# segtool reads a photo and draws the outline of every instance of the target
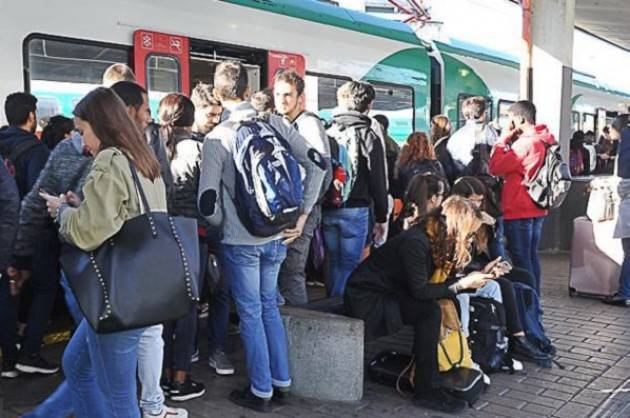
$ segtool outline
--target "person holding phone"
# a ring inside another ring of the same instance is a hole
[[[127,112],[123,102],[111,89],[97,88],[86,95],[77,105],[74,111],[76,126],[91,154],[96,156],[83,188],[84,199],[80,203],[70,195],[52,196],[43,192],[39,195],[46,200],[48,211],[59,225],[61,238],[85,251],[94,250],[116,234],[128,220],[141,214],[141,206],[129,165],[131,159],[138,172],[140,182],[148,201],[147,211],[167,211],[165,186],[160,176],[160,166],[141,133]],[[71,392],[74,414],[78,418],[122,417],[139,418],[136,378],[139,339],[146,328],[105,334],[96,333],[83,318],[66,348],[62,361],[65,376]]]
[[[467,404],[463,401],[452,397],[442,389],[439,375],[437,350],[442,316],[438,299],[453,298],[464,291],[478,289],[492,281],[492,272],[475,271],[464,275],[459,274],[471,259],[469,238],[484,222],[484,215],[468,201],[458,196],[449,198],[439,207],[420,219],[407,230],[373,251],[350,276],[344,298],[349,315],[365,320],[365,335],[368,340],[396,332],[405,324],[414,325],[414,348],[416,363],[414,403],[418,406],[446,412],[453,412],[463,409]],[[449,279],[442,283],[429,283],[437,270]]]
[[[471,250],[472,258],[470,263],[466,268],[467,272],[479,270],[491,274],[495,280],[480,288],[475,293],[457,295],[460,303],[462,324],[467,333],[469,320],[469,297],[476,296],[493,298],[504,306],[506,315],[506,326],[509,338],[509,349],[515,358],[526,361],[541,361],[550,359],[550,355],[537,348],[526,338],[522,321],[520,316],[515,293],[512,281],[520,282],[532,287],[535,280],[528,271],[520,268],[513,268],[511,264],[500,256],[492,259],[492,240],[496,239],[496,222],[487,222],[476,231],[471,241]],[[451,193],[466,198],[474,205],[479,208],[484,208],[486,204],[486,197],[489,193],[486,185],[480,180],[474,177],[462,177],[455,182]]]

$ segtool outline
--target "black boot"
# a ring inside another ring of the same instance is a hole
[[[617,294],[615,294],[615,295],[607,299],[603,300],[604,303],[612,305],[626,307],[630,307],[630,299],[624,297]]]
[[[230,400],[237,405],[246,408],[251,409],[255,411],[263,413],[267,413],[272,412],[272,406],[271,399],[260,398],[252,393],[249,387],[242,390],[236,390],[230,393]]]
[[[552,355],[545,353],[535,346],[524,336],[519,336],[517,337],[512,337],[510,341],[510,351],[513,356],[518,359],[525,360],[525,361],[529,360],[537,362],[551,360]]]
[[[432,391],[416,394],[413,401],[415,406],[434,410],[447,413],[454,413],[464,409],[467,407],[466,401],[454,397],[445,392],[443,389],[437,389]]]

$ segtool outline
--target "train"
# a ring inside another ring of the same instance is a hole
[[[252,91],[270,86],[277,71],[291,67],[305,76],[307,109],[329,118],[336,106],[336,89],[347,80],[364,80],[373,84],[377,93],[372,114],[385,114],[390,120],[390,135],[400,143],[413,131],[427,131],[433,114],[447,114],[455,128],[462,124],[461,103],[469,96],[482,96],[488,99],[490,117],[499,126],[504,126],[507,108],[518,98],[519,75],[518,60],[507,54],[456,40],[444,42],[421,38],[407,25],[313,0],[189,0],[175,4],[164,0],[91,2],[32,0],[27,6],[18,2],[5,2],[0,20],[3,31],[0,44],[4,59],[0,71],[0,98],[14,91],[28,91],[38,97],[38,116],[42,121],[55,114],[71,115],[73,107],[83,95],[100,84],[103,72],[111,63],[124,62],[133,68],[139,81],[147,88],[153,113],[164,94],[176,91],[188,94],[198,81],[212,83],[215,66],[227,59],[238,60],[246,66]],[[627,112],[630,105],[630,92],[612,90],[591,75],[575,72],[573,80],[573,129],[600,130],[618,113]],[[0,114],[0,125],[6,122]]]

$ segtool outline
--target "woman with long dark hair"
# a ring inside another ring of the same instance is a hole
[[[159,164],[140,131],[130,117],[121,99],[108,88],[97,88],[86,95],[77,105],[74,111],[76,128],[81,134],[88,149],[95,158],[83,189],[84,198],[81,202],[40,194],[47,200],[48,210],[60,227],[60,234],[68,242],[85,251],[95,250],[118,233],[126,221],[139,215],[142,211],[165,212],[167,208],[165,188],[161,178]],[[103,334],[95,332],[84,318],[79,325],[64,353],[63,368],[72,396],[74,415],[79,418],[140,417],[137,395],[136,378],[139,338],[146,328]],[[135,167],[149,207],[142,209],[136,186],[131,175],[130,160]]]
[[[182,94],[172,93],[164,97],[160,102],[158,112],[160,123],[160,135],[165,147],[173,181],[168,197],[169,213],[175,216],[183,216],[197,219],[202,226],[205,222],[199,215],[197,208],[197,195],[201,158],[202,143],[192,138],[192,129],[194,122],[195,108],[191,100]],[[192,309],[190,313],[182,318],[164,324],[163,336],[164,342],[164,370],[161,385],[168,397],[173,401],[186,401],[202,396],[205,392],[204,385],[191,379],[188,374],[190,369],[192,356],[195,350],[195,343],[197,328],[197,309]],[[201,271],[205,275],[208,249],[203,236],[200,239]]]
[[[517,359],[529,361],[542,361],[549,360],[550,356],[536,347],[527,340],[517,304],[515,292],[512,281],[520,282],[533,288],[535,282],[533,277],[527,270],[511,266],[505,259],[500,259],[499,264],[503,266],[497,279],[470,295],[457,295],[461,308],[462,323],[466,330],[468,326],[469,310],[469,302],[468,297],[476,296],[491,297],[504,305],[506,316],[506,326],[509,338],[509,350]],[[492,254],[492,244],[496,239],[496,223],[493,225],[485,224],[475,232],[471,250],[472,260],[465,270],[474,271],[488,265],[500,255]],[[462,177],[455,182],[451,194],[466,198],[479,208],[485,211],[488,207],[489,193],[488,187],[480,180],[474,177]],[[489,287],[498,285],[500,291],[497,298],[496,290]]]
[[[440,206],[447,192],[446,184],[444,180],[433,174],[421,174],[415,176],[409,183],[403,197],[403,207],[399,216],[394,225],[392,232],[392,237],[407,229],[412,225],[420,218]]]
[[[437,161],[435,153],[431,144],[425,133],[421,132],[413,132],[408,138],[399,155],[394,176],[395,182],[395,186],[392,191],[394,197],[401,198],[409,183],[413,177],[419,174],[431,173],[436,175],[441,178],[446,179],[444,171],[439,161]]]
[[[465,402],[452,397],[442,389],[438,366],[438,345],[442,320],[442,312],[437,300],[453,298],[459,293],[467,289],[476,289],[485,285],[493,275],[475,271],[461,278],[455,277],[470,261],[469,237],[483,224],[484,215],[466,199],[456,196],[445,200],[440,207],[419,220],[407,230],[375,250],[354,272],[349,279],[345,295],[345,303],[350,315],[364,320],[366,340],[397,332],[405,323],[414,326],[414,350],[416,365],[414,403],[419,406],[453,413],[466,407]]]

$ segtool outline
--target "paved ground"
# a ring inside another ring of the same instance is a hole
[[[565,368],[542,369],[527,365],[527,375],[493,374],[491,386],[474,408],[461,413],[459,417],[502,417],[527,418],[546,417],[569,418],[592,417],[613,418],[630,417],[630,310],[607,306],[596,300],[581,298],[569,298],[567,290],[568,274],[568,256],[562,254],[543,256],[545,325],[558,350],[558,360]],[[259,416],[283,418],[378,417],[448,417],[449,415],[430,412],[413,407],[409,401],[400,397],[394,390],[366,381],[364,398],[361,402],[349,404],[318,402],[293,398],[289,405],[275,409],[273,414]],[[227,399],[229,392],[246,384],[243,372],[241,343],[235,337],[233,354],[240,366],[236,377],[220,378],[209,372],[204,362],[197,363],[193,370],[194,377],[203,381],[208,389],[206,396],[185,405],[193,417],[256,417],[260,415],[234,406]],[[3,381],[0,387],[0,410],[5,414],[1,417],[14,417],[29,410],[55,388],[60,376],[43,378],[23,377],[13,381]],[[389,347],[407,351],[411,344],[411,334],[407,331],[370,344],[366,347],[366,361],[381,350]],[[59,345],[47,348],[46,356],[59,356],[63,347]]]

